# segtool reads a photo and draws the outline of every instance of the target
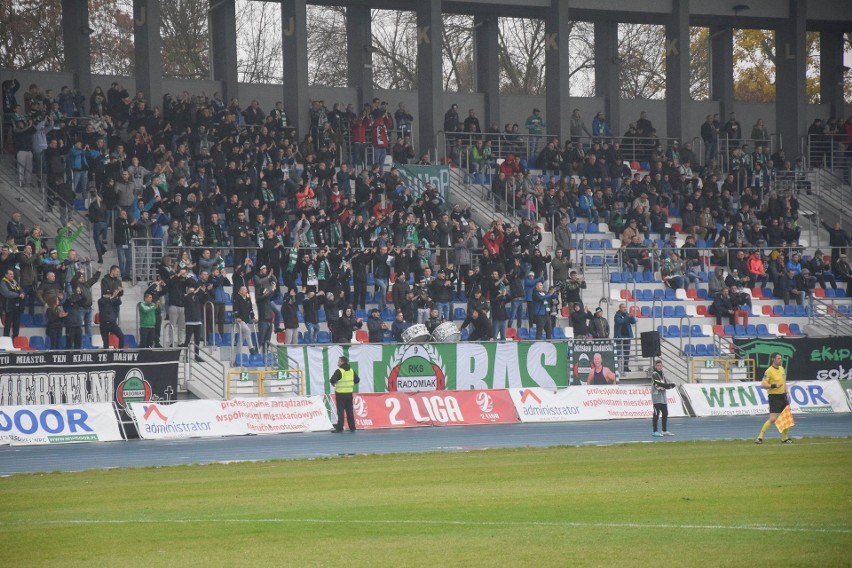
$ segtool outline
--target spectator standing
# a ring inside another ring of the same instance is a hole
[[[81,291],[82,286],[77,286],[68,296],[63,304],[63,308],[66,313],[65,321],[64,321],[66,332],[66,349],[81,349],[84,322],[82,308],[85,299]],[[89,299],[89,312],[91,312],[91,303]]]
[[[528,158],[538,157],[538,149],[541,145],[541,139],[544,133],[545,124],[540,109],[534,108],[532,113],[526,120],[525,126],[530,137]]]
[[[383,341],[384,332],[388,327],[386,323],[382,321],[380,312],[377,308],[373,308],[368,319],[367,324],[369,339],[369,343],[382,343]]]
[[[583,306],[579,303],[573,303],[573,310],[569,317],[569,321],[573,329],[574,339],[590,338],[590,333],[589,322],[593,319],[593,315],[587,310],[583,310]]]
[[[233,306],[236,324],[240,338],[237,343],[237,353],[239,358],[243,351],[244,342],[249,342],[251,354],[257,354],[257,342],[249,326],[255,322],[255,316],[250,296],[247,287],[244,285],[239,288],[238,292],[233,299]]]
[[[540,340],[543,332],[547,340],[552,338],[552,327],[549,312],[550,302],[555,289],[551,287],[546,293],[544,289],[543,278],[536,279],[535,287],[531,295],[531,325],[535,324],[536,330],[535,339]]]
[[[615,315],[614,320],[614,336],[617,341],[618,350],[622,365],[623,372],[631,372],[628,364],[631,348],[631,340],[634,336],[633,331],[633,327],[637,322],[636,318],[628,313],[627,304],[621,303]]]
[[[832,227],[823,221],[822,226],[829,232],[829,245],[831,248],[831,263],[832,267],[836,264],[841,254],[845,253],[847,244],[852,244],[852,240],[846,230],[843,229],[840,222],[835,222]]]
[[[156,314],[159,307],[159,302],[155,303],[152,293],[146,291],[143,297],[143,302],[139,303],[138,307],[140,336],[140,348],[152,348],[155,344]]]
[[[110,293],[102,289],[101,296],[98,302],[98,308],[100,316],[100,332],[103,342],[104,348],[109,347],[109,335],[112,334],[118,338],[118,349],[124,349],[124,336],[118,324],[118,311],[121,301],[119,296],[120,292],[117,289]]]
[[[49,344],[51,349],[59,349],[61,345],[61,340],[63,327],[68,314],[64,310],[60,304],[60,298],[57,296],[52,296],[50,299],[45,311],[47,321],[46,332]]]
[[[595,311],[594,316],[589,325],[590,332],[593,338],[608,338],[610,331],[608,321],[603,316],[602,308],[598,307]]]
[[[204,304],[207,300],[207,294],[205,290],[195,282],[190,282],[186,287],[183,300],[185,324],[185,341],[179,346],[188,348],[191,342],[194,344],[195,360],[200,363],[199,348],[202,341],[203,311]]]

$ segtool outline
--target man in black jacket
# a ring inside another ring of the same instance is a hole
[[[118,263],[121,279],[125,281],[129,281],[132,270],[132,251],[130,247],[131,243],[132,226],[136,222],[130,222],[126,209],[120,209],[118,217],[115,221],[113,229],[114,233],[114,240],[118,257]]]
[[[257,344],[256,339],[252,333],[249,324],[255,323],[255,316],[250,295],[246,286],[241,286],[238,291],[237,295],[233,296],[233,308],[235,320],[240,338],[237,344],[237,351],[240,356],[242,354],[244,343],[248,340],[251,346],[250,353],[257,354]]]
[[[473,309],[463,323],[460,329],[464,330],[467,326],[471,326],[472,330],[467,341],[488,341],[492,339],[492,324],[485,312],[478,309]]]
[[[109,347],[109,335],[112,334],[118,337],[118,348],[124,349],[124,335],[118,324],[118,309],[121,304],[120,294],[117,289],[110,294],[103,290],[101,297],[98,301],[98,308],[100,316],[100,332],[105,349]]]
[[[200,362],[199,351],[199,347],[202,340],[203,313],[203,306],[208,301],[208,296],[204,288],[191,281],[187,285],[183,300],[184,307],[185,327],[185,340],[181,347],[188,347],[191,341],[195,346],[195,360]]]

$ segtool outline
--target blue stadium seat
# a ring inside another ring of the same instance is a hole
[[[642,273],[643,282],[646,283],[653,283],[657,282],[654,272],[650,271],[646,271]]]
[[[366,310],[360,308],[355,310],[355,314],[356,318],[360,318],[366,320],[368,317]]]
[[[696,352],[696,348],[695,346],[691,344],[686,344],[688,345],[685,345],[683,350],[685,355],[690,356],[695,356]]]
[[[703,288],[700,288],[697,290],[698,294],[698,299],[703,300],[707,300],[709,296],[709,294],[708,290]]]
[[[776,305],[772,307],[773,314],[771,315],[776,316],[783,316],[784,314],[784,306]]]
[[[320,343],[331,343],[331,334],[327,331],[319,331],[317,337],[317,341]]]
[[[372,272],[367,273],[367,285],[373,286],[375,284],[375,280],[374,276]]]
[[[565,334],[563,328],[559,326],[557,326],[553,329],[552,338],[555,339],[565,339]]]
[[[127,334],[124,338],[124,343],[126,348],[133,349],[137,349],[139,346],[135,335]]]
[[[594,223],[589,223],[587,232],[590,233],[600,233],[598,224]]]
[[[653,291],[653,299],[662,301],[665,297],[664,290],[660,289],[656,289],[654,290]]]
[[[799,324],[797,323],[792,323],[790,324],[789,325],[789,331],[794,334],[799,335],[806,335],[800,328]],[[32,346],[32,341],[31,344]]]
[[[297,319],[299,323],[304,323],[304,315],[302,311],[297,311]]]
[[[598,239],[590,239],[586,241],[586,246],[587,250],[598,250],[602,248],[601,241]]]
[[[756,332],[759,337],[774,337],[773,335],[769,333],[767,326],[764,324],[757,324],[756,328]]]
[[[621,273],[617,272],[612,272],[610,278],[611,283],[618,284],[624,283],[623,282]]]
[[[681,337],[680,328],[676,325],[670,325],[667,332],[668,336],[676,338]]]
[[[800,317],[804,317],[808,315],[808,311],[804,305],[800,306],[798,304],[795,308],[795,316]]]
[[[675,290],[670,288],[666,288],[664,291],[664,299],[667,301],[677,301]]]
[[[225,305],[231,305],[233,304],[232,297],[231,295],[226,293],[225,296]]]
[[[33,321],[32,325],[35,327],[46,327],[47,323],[45,314],[38,313],[33,316]]]
[[[530,333],[528,328],[522,327],[517,329],[517,335],[520,340],[526,340],[530,339]]]
[[[796,312],[796,306],[792,305],[786,305],[788,306],[784,306],[784,311],[783,315],[786,316],[791,317],[795,316]]]
[[[29,338],[29,344],[31,348],[38,350],[43,350],[47,349],[45,338],[41,336],[33,336]]]
[[[723,328],[724,334],[730,336],[736,335],[735,334],[735,330],[734,326],[729,324],[725,324]]]
[[[709,347],[705,344],[700,344],[696,345],[696,356],[703,357],[709,356],[708,355],[708,351],[707,347]]]
[[[739,324],[734,326],[734,333],[731,335],[738,336],[745,336],[747,335],[745,326]]]
[[[668,216],[671,217],[678,217],[680,216],[680,212],[678,208],[676,207],[670,206],[668,209]]]
[[[265,365],[264,357],[261,353],[256,353],[249,356],[249,366],[254,367],[264,367]]]
[[[224,322],[222,323],[230,325],[234,323],[235,321],[234,311],[225,311],[224,314]]]
[[[23,312],[20,317],[20,327],[33,327],[33,317],[29,313]]]
[[[758,335],[757,328],[757,326],[753,324],[750,324],[745,327],[745,334],[750,337],[754,337]]]
[[[641,306],[640,311],[640,315],[643,317],[651,317],[651,308],[648,306]]]
[[[707,244],[705,240],[703,239],[697,239],[696,242],[696,247],[700,249],[706,248]]]
[[[673,306],[664,306],[663,309],[663,317],[666,318],[673,318],[674,316],[674,310]]]
[[[240,367],[246,367],[250,366],[250,358],[249,354],[243,353],[237,355],[234,360],[234,365]]]
[[[455,308],[454,310],[453,319],[457,321],[460,321],[466,319],[466,312],[464,308]]]
[[[691,337],[708,337],[703,333],[702,328],[700,325],[699,325],[692,325],[690,329],[690,333]]]
[[[676,305],[674,308],[674,317],[687,317],[686,311],[684,306],[680,305]]]
[[[654,306],[652,310],[652,316],[655,318],[662,318],[662,310],[660,306]]]
[[[637,298],[643,301],[653,301],[653,291],[649,289],[645,289],[643,290],[637,290],[636,294]]]
[[[626,283],[631,282],[635,282],[636,280],[633,273],[628,271],[625,271],[621,273],[622,282]]]
[[[582,222],[578,222],[577,225],[577,232],[580,233],[584,233],[588,232],[588,228],[587,223]]]
[[[828,298],[835,298],[836,296],[836,291],[832,288],[827,288],[825,291],[825,297]]]
[[[323,308],[318,310],[318,319],[320,323],[328,322],[327,321],[327,315],[325,311],[324,306]]]
[[[381,315],[382,320],[386,322],[390,322],[394,321],[395,316],[392,308],[384,308],[386,309],[382,310]]]

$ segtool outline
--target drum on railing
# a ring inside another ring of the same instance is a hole
[[[431,336],[433,342],[458,342],[461,338],[461,332],[455,324],[451,322],[445,322],[434,329]]]
[[[424,343],[429,341],[430,336],[427,327],[423,324],[415,324],[402,332],[402,338],[405,343]]]

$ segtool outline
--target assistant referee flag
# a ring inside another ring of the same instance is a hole
[[[779,415],[775,422],[776,427],[780,432],[795,425],[795,422],[792,413],[791,408],[788,404],[784,409]]]

